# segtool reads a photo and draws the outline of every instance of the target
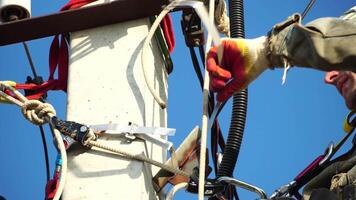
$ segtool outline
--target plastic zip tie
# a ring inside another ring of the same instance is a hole
[[[133,133],[142,134],[147,134],[159,136],[174,136],[176,131],[177,130],[172,128],[154,127],[148,127],[138,126],[134,124],[129,125],[125,125],[116,123],[109,123],[111,124],[106,124],[90,125],[89,127],[96,131],[100,131],[98,132],[104,131],[107,133],[128,133],[135,134]]]

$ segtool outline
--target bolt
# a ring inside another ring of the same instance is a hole
[[[85,132],[89,129],[85,126],[81,126],[80,129],[81,132]]]

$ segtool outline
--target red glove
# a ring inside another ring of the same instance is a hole
[[[207,67],[210,77],[210,88],[213,92],[217,92],[217,100],[221,102],[227,100],[232,94],[245,88],[265,70],[269,65],[266,55],[266,51],[267,37],[260,37],[252,40],[242,39],[224,39],[219,46],[212,47],[207,55]],[[218,57],[222,56],[220,65],[218,62]],[[222,52],[220,56],[219,51]]]

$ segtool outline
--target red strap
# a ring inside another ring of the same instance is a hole
[[[96,1],[98,0],[70,0],[65,6],[61,8],[61,11],[74,9],[79,8],[83,6],[92,2]]]
[[[48,81],[55,81],[54,86],[51,90],[61,90],[66,91],[67,84],[68,66],[68,46],[66,41],[63,35],[61,37],[61,42],[59,46],[59,37],[57,34],[54,38],[50,48],[49,63],[49,77]],[[58,80],[54,79],[54,74],[57,68],[58,66]]]
[[[161,24],[166,41],[168,48],[169,52],[172,53],[175,45],[175,38],[173,26],[172,19],[170,15],[166,15],[163,19],[161,23]]]
[[[59,172],[56,172],[54,176],[54,178],[47,182],[45,190],[46,194],[46,200],[50,200],[53,199],[58,189],[59,183],[58,179],[59,177]]]
[[[36,99],[38,99],[42,97],[46,92],[50,90],[54,90],[56,82],[55,80],[51,80],[45,82],[40,85],[32,84],[34,83],[22,84],[16,84],[15,88],[17,89],[32,90],[36,91],[36,93],[31,95],[26,96],[29,100]]]

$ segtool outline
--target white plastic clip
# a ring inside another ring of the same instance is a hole
[[[127,136],[132,136],[137,137],[163,147],[167,149],[170,149],[173,145],[172,143],[161,138],[161,136],[173,136],[175,133],[176,129],[159,127],[145,127],[139,126],[133,123],[129,122],[128,125],[124,125],[115,123],[105,124],[93,125],[89,126],[94,130],[100,132],[105,131],[105,133],[120,134],[125,134],[125,138]]]

